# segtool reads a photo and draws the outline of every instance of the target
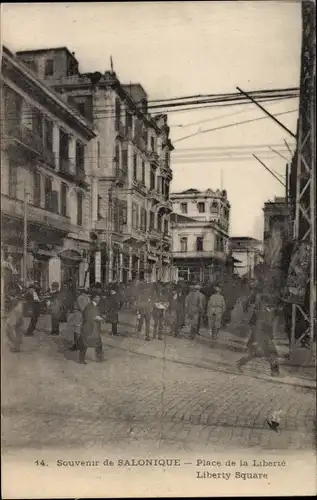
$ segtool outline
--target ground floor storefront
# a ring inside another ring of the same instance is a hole
[[[221,260],[209,258],[202,259],[188,258],[179,258],[177,259],[173,259],[173,265],[177,270],[177,279],[180,280],[190,282],[206,284],[217,280],[227,269],[226,262]]]
[[[74,286],[84,286],[85,279],[89,283],[88,270],[88,258],[89,242],[70,238],[66,234],[51,227],[34,224],[29,224],[27,234],[27,247],[25,252],[22,221],[6,218],[2,223],[1,262],[9,262],[12,269],[15,280],[27,284],[36,282],[44,294],[51,288],[53,282],[57,282],[60,286],[66,282],[72,282]]]

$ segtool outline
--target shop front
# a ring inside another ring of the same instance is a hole
[[[75,288],[79,288],[80,284],[80,265],[82,261],[82,257],[78,251],[72,250],[65,250],[60,253],[61,265],[61,284],[69,283]]]

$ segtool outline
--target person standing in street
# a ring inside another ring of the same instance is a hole
[[[185,305],[185,309],[187,316],[188,321],[190,328],[190,338],[194,339],[199,332],[200,325],[201,323],[201,319],[203,316],[205,308],[205,299],[204,295],[200,291],[200,285],[194,285],[189,293],[186,298]]]
[[[86,353],[88,348],[91,347],[95,348],[96,359],[100,362],[104,361],[104,354],[101,333],[101,324],[103,320],[98,307],[100,300],[100,292],[95,289],[91,294],[91,300],[84,309],[83,314],[82,326],[78,340],[79,356],[79,364],[86,364]]]
[[[237,361],[237,368],[240,373],[242,372],[242,367],[252,360],[259,358],[264,358],[269,362],[271,371],[271,376],[280,376],[279,364],[277,359],[278,355],[273,338],[273,321],[275,312],[269,296],[265,292],[263,289],[263,283],[258,283],[252,293],[250,304],[252,308],[252,312],[250,320],[251,332],[247,344],[248,354]]]
[[[219,286],[215,286],[214,292],[210,297],[208,301],[207,311],[209,331],[212,339],[217,339],[219,333],[220,327],[221,329],[223,315],[226,309],[225,301],[223,295],[221,294],[221,290]]]
[[[85,288],[79,289],[79,293],[74,305],[74,314],[70,316],[70,327],[73,333],[73,344],[70,348],[71,351],[75,351],[78,350],[78,340],[80,335],[82,324],[82,320],[83,312],[90,301],[90,298]]]
[[[51,335],[59,335],[59,327],[61,316],[61,311],[62,307],[60,293],[59,289],[59,285],[57,282],[53,282],[52,285],[52,291],[50,297],[50,301],[51,323]]]
[[[37,323],[41,313],[41,307],[42,307],[39,290],[38,286],[35,284],[31,284],[26,295],[26,306],[30,309],[31,313],[31,319],[27,330],[24,336],[34,336],[34,331],[37,325]]]
[[[11,352],[20,352],[20,350],[23,338],[23,316],[24,311],[23,296],[21,295],[16,295],[11,297],[11,308],[8,314],[5,324],[4,328],[9,342]]]
[[[120,299],[116,283],[112,283],[110,286],[110,293],[106,301],[106,308],[105,313],[107,322],[111,323],[112,332],[111,330],[112,335],[118,335],[118,331],[119,311],[121,307]]]
[[[163,285],[160,281],[156,285],[154,292],[154,301],[152,314],[154,322],[154,329],[153,338],[158,338],[158,340],[163,340],[163,335],[165,319],[165,312],[167,309],[168,305],[165,301],[165,295]]]
[[[136,307],[137,311],[137,332],[140,333],[142,329],[143,323],[144,321],[145,325],[145,340],[150,342],[150,326],[153,309],[153,291],[151,285],[142,282],[138,284],[137,290],[137,303]]]
[[[182,327],[182,302],[181,291],[175,283],[170,293],[169,302],[169,321],[171,334],[178,338],[180,331]]]

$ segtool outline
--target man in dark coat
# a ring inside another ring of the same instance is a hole
[[[110,292],[106,300],[106,309],[105,313],[107,322],[111,323],[112,327],[112,335],[118,335],[118,326],[119,316],[118,314],[122,304],[121,303],[120,298],[117,286],[114,282],[110,287]]]
[[[184,303],[182,295],[182,291],[180,287],[175,284],[170,291],[169,300],[169,321],[171,332],[175,337],[178,337],[180,331],[183,325],[182,322],[183,318],[182,317],[183,315]]]
[[[104,354],[101,335],[101,324],[103,320],[100,314],[98,306],[100,302],[100,292],[92,289],[91,298],[91,302],[88,303],[83,312],[83,319],[81,331],[78,339],[79,357],[79,364],[86,364],[86,352],[88,347],[94,347],[97,361],[102,362],[104,359]]]
[[[145,340],[150,341],[150,325],[153,309],[153,293],[151,285],[141,282],[137,288],[136,304],[137,314],[137,332],[140,333],[142,329],[143,321],[145,324]]]
[[[26,295],[26,302],[27,302],[26,306],[30,309],[31,313],[31,319],[27,330],[24,336],[33,336],[39,317],[40,317],[42,305],[39,290],[38,284],[33,284],[29,286],[29,289]]]
[[[240,373],[242,371],[242,367],[255,358],[265,358],[269,362],[271,370],[271,376],[279,376],[280,373],[277,358],[278,354],[273,339],[273,320],[275,311],[272,302],[272,298],[268,296],[264,289],[262,283],[257,283],[252,292],[249,304],[252,308],[252,312],[250,320],[251,332],[247,345],[248,354],[237,361],[237,368]]]

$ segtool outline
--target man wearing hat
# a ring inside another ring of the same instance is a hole
[[[194,339],[199,332],[200,325],[202,316],[203,316],[205,308],[205,299],[204,295],[200,291],[201,286],[197,284],[191,286],[191,289],[189,293],[186,298],[185,305],[185,309],[190,327],[190,338]]]
[[[86,364],[86,354],[87,348],[91,347],[95,348],[96,359],[100,362],[104,360],[104,354],[101,333],[101,324],[103,320],[100,314],[99,307],[101,296],[101,290],[96,288],[91,290],[91,301],[88,303],[83,312],[82,325],[78,340],[79,358],[79,364]]]
[[[112,335],[118,335],[118,324],[119,318],[118,314],[121,307],[120,296],[119,298],[118,288],[116,283],[112,283],[110,286],[109,295],[106,300],[105,304],[105,308],[106,320],[107,322],[111,323],[112,331]]]
[[[221,292],[221,288],[217,284],[214,288],[214,293],[210,297],[208,303],[207,310],[208,322],[210,334],[213,339],[217,339],[222,322],[223,315],[225,311],[226,307],[224,298]]]
[[[24,336],[33,336],[39,318],[41,313],[41,301],[37,284],[33,283],[29,285],[27,294],[26,295],[26,300],[27,304],[26,305],[30,308],[31,312],[31,319],[27,330]]]

